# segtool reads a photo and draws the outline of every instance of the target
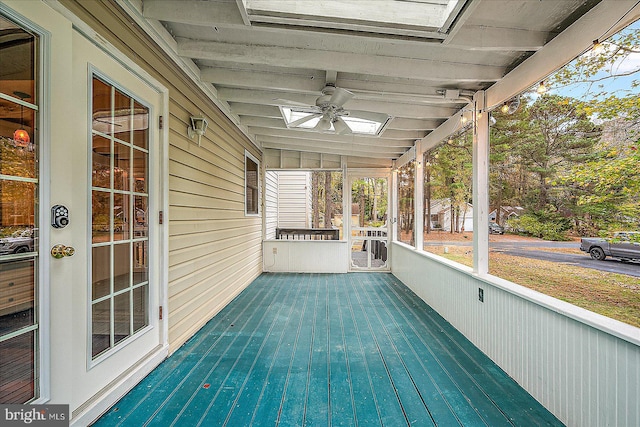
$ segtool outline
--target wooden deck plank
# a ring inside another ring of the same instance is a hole
[[[355,410],[351,373],[346,346],[347,339],[345,335],[345,329],[340,306],[340,295],[338,291],[339,287],[336,275],[324,276],[327,282],[328,314],[328,332],[329,384],[330,388],[329,397],[330,417],[332,425],[347,426],[356,425],[357,420]]]
[[[99,421],[104,422],[106,426],[117,425],[133,425],[139,419],[142,425],[158,412],[164,410],[164,406],[175,394],[181,384],[194,381],[192,373],[208,363],[207,357],[216,347],[224,345],[220,340],[227,337],[231,337],[230,332],[238,321],[244,319],[248,320],[249,313],[254,312],[252,307],[274,290],[264,287],[250,293],[241,293],[238,297],[191,338],[169,358],[147,376],[138,386],[133,389],[106,413]]]
[[[381,424],[386,425],[398,425],[406,421],[404,412],[399,400],[393,381],[389,376],[385,362],[381,355],[381,351],[375,338],[375,332],[371,327],[366,317],[366,310],[372,309],[367,305],[363,304],[363,299],[356,289],[356,285],[362,276],[352,275],[349,282],[351,290],[346,296],[351,304],[356,326],[356,332],[359,336],[363,345],[364,355],[364,360],[366,364],[366,370],[369,375]]]
[[[351,292],[350,276],[340,275],[338,280],[336,292],[339,303],[339,315],[342,322],[346,356],[348,360],[348,367],[351,374],[351,387],[352,403],[355,413],[354,423],[363,426],[370,426],[381,425],[381,419],[372,380],[372,376],[365,355],[366,350],[361,336],[358,331],[352,304],[348,296]]]
[[[97,426],[232,426],[435,425],[563,425],[448,323],[390,274],[377,273],[329,274],[280,274],[262,275],[181,348],[155,370],[98,421]]]

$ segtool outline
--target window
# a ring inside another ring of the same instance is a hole
[[[92,80],[91,167],[92,230],[91,243],[91,356],[95,359],[143,329],[149,324],[149,234],[148,229],[149,183],[149,108],[131,96],[100,77],[94,76]]]
[[[281,233],[280,238],[293,239],[306,239],[317,240],[330,238],[335,239],[336,235],[328,231],[332,229],[341,239],[343,227],[342,201],[343,181],[342,172],[326,170],[320,171],[293,170],[289,171],[280,171],[267,170],[265,176],[265,235],[267,239],[274,239],[279,231]],[[309,230],[322,228],[315,235]],[[291,231],[287,232],[282,229],[299,229],[295,232]]]
[[[422,173],[424,181],[424,223],[423,227],[424,245],[424,250],[469,266],[473,266],[473,215],[472,192],[472,146],[473,136],[470,128],[464,128],[457,134],[451,136],[439,146],[425,152],[422,159],[424,167]]]
[[[259,215],[259,161],[249,153],[245,151],[245,215]]]
[[[397,173],[398,195],[398,211],[397,240],[411,245],[415,244],[414,232],[415,218],[414,190],[415,186],[415,181],[414,177],[415,169],[415,162],[412,161],[399,168]]]

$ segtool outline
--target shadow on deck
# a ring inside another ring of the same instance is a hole
[[[349,274],[263,274],[231,303],[96,422],[95,426],[197,426],[226,425],[230,426],[377,425],[397,426],[508,425],[529,426],[562,424],[479,350],[392,275],[379,273],[353,273]]]

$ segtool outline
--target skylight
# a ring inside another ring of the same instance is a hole
[[[380,0],[374,1],[352,0],[319,1],[303,0],[241,0],[249,20],[253,23],[262,23],[286,25],[301,25],[329,29],[404,35],[441,39],[448,33],[452,23],[468,0]]]
[[[323,115],[314,111],[302,108],[280,107],[281,111],[286,124],[288,128],[314,129],[318,124]],[[389,119],[388,117],[383,121],[379,121],[356,117],[341,116],[341,118],[349,128],[352,134],[357,134],[378,136],[381,132]],[[290,124],[300,119],[316,115],[316,116],[295,126],[290,126]],[[333,122],[330,127],[326,132],[336,132]]]

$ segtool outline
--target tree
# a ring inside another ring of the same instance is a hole
[[[593,146],[600,136],[601,132],[591,121],[584,110],[580,109],[578,103],[571,99],[555,95],[547,95],[539,97],[527,111],[530,124],[529,129],[530,133],[521,139],[522,144],[517,147],[516,151],[529,171],[536,175],[538,179],[538,186],[537,191],[532,192],[530,202],[535,209],[543,210],[553,202],[557,209],[565,199],[558,194],[551,194],[553,187],[552,181],[556,174],[566,170],[577,163],[586,161],[592,153]]]
[[[312,228],[319,228],[319,219],[320,215],[319,202],[320,198],[319,177],[319,172],[314,171],[312,174],[311,192],[312,196]]]
[[[415,162],[409,162],[398,169],[397,175],[398,189],[398,212],[399,220],[398,229],[400,233],[399,240],[413,244],[414,240],[414,217],[415,213],[414,204]]]
[[[329,171],[325,171],[325,180],[324,191],[325,195],[324,224],[324,228],[331,228],[332,226],[333,209],[332,196],[332,173]]]
[[[638,143],[640,139],[640,98],[637,91],[640,86],[640,64],[630,56],[640,54],[640,26],[635,24],[614,35],[605,43],[601,52],[589,51],[552,76],[551,81],[555,86],[562,87],[577,86],[585,89],[579,96],[580,109],[600,123],[603,129],[603,136],[595,148],[591,159],[574,167],[559,177],[558,184],[573,188],[577,214],[576,226],[580,232],[591,233],[603,228],[637,227],[640,208],[638,184]]]

